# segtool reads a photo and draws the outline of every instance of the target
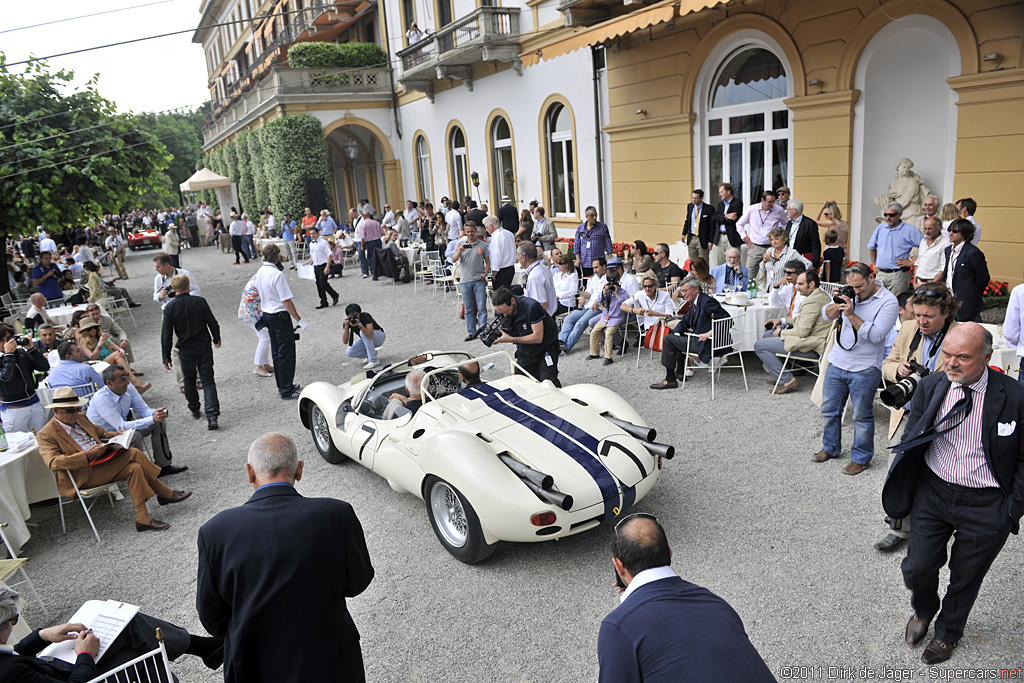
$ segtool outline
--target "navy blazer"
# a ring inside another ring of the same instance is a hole
[[[726,601],[708,590],[677,577],[671,577],[654,581],[639,587],[602,621],[598,638],[599,682],[606,683],[766,683],[776,680],[746,634],[740,617]]]
[[[358,631],[347,609],[345,599],[362,593],[374,576],[361,525],[349,503],[331,498],[304,498],[290,485],[269,485],[258,490],[243,506],[225,510],[203,525],[198,534],[197,610],[201,621],[211,635],[224,638],[225,683],[257,683],[261,681],[365,681]]]
[[[795,237],[791,245],[796,251],[805,257],[809,254],[813,269],[817,270],[821,263],[821,245],[818,224],[806,215],[802,215]],[[788,233],[792,222],[790,220],[785,227]]]
[[[1004,510],[1012,520],[1012,533],[1018,533],[1020,519],[1024,513],[1024,440],[1020,437],[1024,426],[1024,387],[1018,381],[992,369],[988,369],[988,383],[983,410],[982,427],[983,447],[988,464],[1005,496]],[[891,518],[904,518],[908,516],[912,506],[918,477],[924,464],[924,457],[929,444],[923,444],[904,452],[898,453],[892,463],[882,493],[883,508]],[[903,441],[915,438],[931,427],[940,416],[938,412],[951,384],[944,372],[935,372],[921,380],[910,404],[910,413]],[[1003,432],[1010,432],[1000,436],[1000,424]]]
[[[34,656],[50,644],[39,637],[39,631],[35,630],[13,647],[18,654],[0,653],[0,680],[4,683],[12,682],[37,683],[65,682],[74,683],[85,683],[98,676],[99,672],[92,657],[87,654],[79,654],[74,665],[69,664],[61,660],[48,660],[40,659]]]
[[[982,296],[990,281],[988,266],[983,252],[971,242],[965,242],[953,273],[952,288],[954,294],[961,304],[956,317],[957,322],[980,321],[980,314],[984,307]],[[945,263],[941,279],[944,283],[947,278],[952,245],[945,248]]]
[[[719,203],[717,210],[712,220],[714,236],[713,241],[717,243],[720,232],[719,228],[724,225],[726,229],[726,234],[731,245],[738,248],[744,243],[736,228],[736,220],[725,219],[725,213],[735,213],[738,217],[742,217],[743,213],[743,201],[738,197],[734,196],[730,202],[728,211],[725,210],[725,201]]]
[[[687,205],[687,211],[683,229],[683,236],[691,233],[696,234],[701,248],[708,249],[712,233],[712,218],[715,212],[713,206],[707,203],[703,203],[700,216],[699,223],[695,230],[692,224],[694,205],[692,202]]]
[[[712,320],[731,317],[716,299],[704,293],[700,292],[688,310],[674,329],[672,333],[683,336],[687,333],[701,334],[712,331]],[[701,361],[705,363],[710,362],[712,342],[708,341],[695,342],[697,352]],[[716,354],[720,356],[731,352],[731,347],[717,350]]]

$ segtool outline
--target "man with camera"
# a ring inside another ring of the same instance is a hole
[[[489,246],[484,242],[478,240],[476,223],[468,220],[464,228],[466,240],[457,246],[453,255],[453,263],[460,263],[460,288],[465,310],[464,316],[467,329],[467,342],[475,337],[477,329],[486,325],[487,319],[486,296],[486,274],[491,268]]]
[[[2,352],[0,359],[0,411],[4,432],[27,432],[31,430],[38,432],[46,423],[45,412],[36,393],[37,387],[34,372],[49,372],[49,363],[40,351],[33,347],[31,340],[25,337],[16,337],[13,328],[5,324],[0,324],[0,345]]]
[[[832,300],[819,286],[819,277],[816,271],[808,270],[796,276],[795,289],[803,304],[796,316],[769,320],[765,326],[769,328],[763,338],[754,343],[754,351],[767,368],[773,384],[773,394],[784,394],[793,391],[799,384],[799,380],[787,371],[780,378],[783,368],[783,361],[777,354],[791,354],[795,358],[815,361],[824,349],[832,323],[821,316],[820,310]],[[787,278],[790,269],[787,265]]]
[[[374,369],[380,365],[376,349],[384,344],[386,340],[386,334],[382,328],[368,312],[363,312],[359,304],[351,303],[345,309],[346,318],[344,322],[342,340],[347,346],[346,354],[348,358],[368,359],[363,366],[363,370]]]
[[[867,265],[854,262],[844,271],[848,284],[841,288],[831,302],[823,307],[822,314],[829,321],[839,319],[839,327],[823,381],[821,412],[824,422],[822,449],[812,457],[813,462],[823,463],[841,454],[841,422],[846,399],[850,398],[853,406],[854,438],[850,461],[843,470],[844,474],[857,475],[867,468],[873,456],[874,428],[873,401],[881,376],[880,368],[884,356],[886,335],[894,326],[899,313],[896,296],[875,281],[875,275]]]
[[[553,319],[536,300],[523,296],[514,296],[509,289],[501,287],[492,294],[492,303],[496,312],[506,318],[501,334],[493,343],[515,343],[517,348],[515,358],[519,366],[539,381],[550,380],[557,387],[562,388],[559,381],[557,364],[560,351],[558,344],[556,324]]]
[[[891,447],[899,443],[904,420],[905,406],[911,400],[920,380],[931,373],[945,371],[945,364],[941,349],[947,334],[959,324],[954,320],[960,303],[946,286],[940,283],[928,283],[916,292],[907,304],[913,312],[914,319],[903,322],[889,355],[882,364],[882,377],[892,384],[881,393],[882,402],[891,407],[888,436]],[[881,552],[892,552],[910,537],[910,524],[908,519],[888,519],[891,532],[873,546]],[[890,465],[896,454],[891,452]]]

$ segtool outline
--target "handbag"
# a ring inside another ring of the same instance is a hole
[[[656,325],[650,328],[644,333],[643,346],[656,352],[662,352],[663,341],[664,337],[668,335],[670,331],[668,326],[659,321]]]
[[[255,324],[262,317],[261,302],[258,290],[255,285],[255,276],[252,276],[244,288],[238,312],[238,316],[241,321]]]

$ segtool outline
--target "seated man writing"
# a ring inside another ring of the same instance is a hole
[[[156,629],[161,628],[168,657],[172,662],[184,653],[202,658],[207,667],[214,669],[219,668],[223,660],[223,643],[221,639],[190,634],[187,630],[140,612],[136,614],[105,651],[100,663],[96,662],[102,641],[82,623],[68,623],[44,629],[36,629],[16,644],[8,645],[12,631],[19,618],[18,607],[19,593],[0,583],[0,680],[39,683],[53,683],[69,681],[89,681],[157,648]],[[51,643],[59,643],[75,640],[74,648],[77,658],[73,665],[59,659],[41,659],[34,656]]]
[[[79,489],[96,487],[119,481],[127,481],[130,496],[135,507],[137,531],[161,531],[170,528],[169,523],[150,518],[145,502],[155,494],[160,506],[181,502],[192,495],[192,491],[175,491],[158,481],[160,469],[135,448],[125,449],[108,458],[111,447],[103,442],[119,434],[98,427],[79,413],[89,400],[78,397],[69,386],[54,390],[53,402],[45,407],[53,410],[54,416],[39,432],[37,438],[40,454],[49,469],[57,473],[58,492],[70,498],[76,495],[72,477]]]
[[[712,360],[712,342],[713,320],[730,317],[717,300],[701,291],[702,284],[699,278],[692,275],[685,278],[680,285],[681,294],[690,305],[689,309],[672,332],[663,339],[662,364],[666,369],[666,380],[649,385],[651,389],[660,390],[678,387],[676,379],[693,376],[693,370],[685,365],[687,354],[697,353],[700,363],[695,367],[706,367]],[[690,333],[698,335],[697,341],[691,337]],[[718,353],[725,353],[729,349],[722,349]]]
[[[426,373],[422,370],[418,369],[414,369],[406,376],[405,380],[407,395],[400,393],[393,393],[389,398],[389,403],[384,412],[384,419],[389,419],[393,418],[398,407],[403,406],[413,415],[422,406],[422,398],[420,386],[423,379]]]
[[[167,412],[166,406],[155,410],[148,406],[135,387],[130,385],[128,372],[120,366],[111,365],[104,369],[102,376],[105,386],[92,396],[86,414],[92,423],[106,430],[115,432],[135,429],[133,447],[141,448],[143,437],[150,436],[154,463],[161,468],[160,477],[176,474],[188,470],[187,466],[174,466],[165,427]]]

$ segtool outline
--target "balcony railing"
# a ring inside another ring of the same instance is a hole
[[[472,89],[470,66],[479,61],[508,61],[521,73],[522,66],[519,60],[519,8],[512,8],[483,6],[476,9],[464,17],[423,38],[414,44],[396,53],[402,59],[402,73],[400,79],[407,89],[431,90],[433,78],[459,77]]]

